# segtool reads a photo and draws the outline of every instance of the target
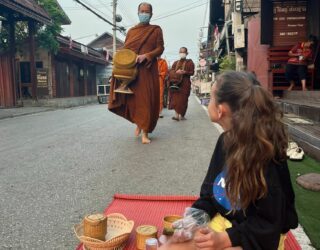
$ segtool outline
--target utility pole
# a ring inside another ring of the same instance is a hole
[[[116,38],[116,14],[117,0],[113,0],[113,26],[114,24],[113,31],[113,57],[116,52],[116,41],[117,43]]]

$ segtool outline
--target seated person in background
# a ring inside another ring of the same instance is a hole
[[[297,73],[301,82],[303,91],[307,90],[306,86],[306,82],[308,67],[307,69],[308,62],[312,60],[313,56],[313,50],[316,46],[317,40],[315,36],[311,35],[310,35],[307,42],[300,42],[295,45],[288,53],[289,57],[290,57],[286,66],[286,77],[289,82],[290,82],[290,87],[287,89],[290,91],[294,88],[295,82],[294,84],[295,73]]]
[[[243,72],[230,71],[218,76],[212,87],[211,98],[208,109],[211,121],[220,124],[224,130],[217,142],[206,176],[202,185],[199,199],[195,201],[191,208],[187,208],[183,218],[173,223],[173,227],[177,229],[172,236],[159,250],[193,250],[197,249],[212,250],[228,249],[263,250],[283,250],[285,235],[290,229],[298,227],[298,220],[294,203],[294,194],[288,169],[286,151],[288,140],[284,125],[281,121],[282,114],[275,103],[270,93],[258,84],[254,76]]]

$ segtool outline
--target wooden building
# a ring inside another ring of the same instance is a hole
[[[57,54],[53,54],[44,49],[40,48],[37,49],[35,56],[37,76],[37,98],[54,98],[75,97],[95,95],[96,93],[96,68],[99,66],[104,67],[108,64],[104,53],[95,50],[85,45],[72,40],[70,38],[60,35],[56,37],[59,44],[59,49]],[[30,54],[26,47],[15,56],[19,66],[19,77],[22,96],[22,100],[33,96],[31,94],[30,75]]]
[[[32,87],[32,94],[36,95],[37,86],[36,77],[36,65],[34,57],[35,53],[35,43],[34,39],[36,23],[46,24],[50,24],[51,20],[47,12],[33,0],[0,0],[0,15],[6,21],[2,21],[4,27],[7,27],[9,31],[9,49],[0,53],[0,107],[12,107],[16,105],[17,101],[17,87],[18,89],[17,80],[15,54],[16,50],[15,39],[15,23],[18,21],[24,21],[28,23],[29,38],[28,39],[28,48],[30,52],[30,69],[31,73],[30,76]]]
[[[316,0],[254,0],[250,1],[238,0],[210,0],[210,19],[208,37],[216,56],[221,57],[227,54],[235,55],[236,59],[237,70],[246,70],[255,72],[260,83],[271,91],[286,90],[289,85],[285,78],[284,72],[286,63],[288,59],[288,50],[299,41],[305,41],[310,33],[320,38],[320,1]],[[319,48],[316,48],[314,52],[319,56],[314,58],[308,72],[307,85],[309,89],[320,88],[320,67]],[[217,32],[215,32],[215,27],[219,27]],[[218,37],[214,34],[218,33]]]
[[[314,34],[319,40],[320,36],[320,1],[316,0],[267,0],[261,2],[261,9],[258,16],[248,21],[248,70],[255,71],[260,81],[272,92],[282,91],[288,88],[289,84],[284,76],[285,68],[288,58],[288,51],[298,42],[306,41],[309,34]],[[311,90],[320,88],[319,78],[320,80],[320,60],[319,45],[314,50],[314,57],[308,69],[307,87]],[[297,89],[301,88],[299,83]]]
[[[105,54],[85,45],[72,40],[71,38],[58,35],[56,38],[59,44],[59,49],[56,55],[39,47],[34,40],[35,28],[31,21],[29,21],[29,38],[19,50],[14,49],[14,37],[10,43],[10,50],[0,56],[0,107],[13,107],[19,105],[23,105],[25,100],[31,98],[35,100],[40,99],[88,96],[92,95],[96,95],[96,72],[98,67],[106,67],[108,63]],[[32,7],[39,12],[39,15],[45,15],[47,19],[42,16],[37,19],[38,22],[43,21],[44,24],[50,24],[50,17],[42,8],[32,1],[23,0],[10,1],[4,0],[6,8],[0,9],[0,15],[5,17],[7,21],[10,17],[8,10],[8,6],[13,8],[14,2],[24,3],[30,9],[30,2],[32,2]],[[71,22],[67,15],[63,12],[63,25],[69,25]],[[8,20],[7,24],[14,29],[14,22]],[[18,17],[14,14],[16,20],[26,20],[24,16]],[[57,6],[62,10],[58,2],[56,1]],[[17,9],[22,8],[22,4]]]

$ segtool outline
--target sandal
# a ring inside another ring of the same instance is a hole
[[[288,155],[286,156],[290,158],[291,154],[293,154],[296,150],[298,147],[297,143],[292,141],[288,143],[288,147],[286,153]]]
[[[303,160],[304,154],[304,152],[302,148],[300,147],[298,147],[298,149],[297,147],[293,153],[292,152],[289,158],[291,160],[299,160],[297,161]]]

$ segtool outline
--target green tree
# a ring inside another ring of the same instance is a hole
[[[56,38],[57,35],[61,33],[63,29],[62,28],[63,21],[65,20],[65,16],[64,12],[60,9],[56,1],[54,0],[38,0],[38,4],[44,8],[48,13],[52,20],[52,24],[50,25],[39,26],[38,29],[36,37],[39,46],[50,51],[51,52],[55,54],[57,53],[59,48],[59,44]]]
[[[47,50],[55,54],[58,52],[59,46],[56,36],[62,32],[62,25],[66,17],[65,14],[57,4],[56,0],[37,0],[38,4],[44,8],[52,19],[52,24],[48,25],[37,24],[36,29],[36,41],[38,46]],[[15,34],[16,46],[17,50],[22,49],[25,44],[28,37],[28,26],[27,22],[17,22],[15,25]],[[9,38],[8,25],[5,25],[2,29],[0,33],[0,52],[6,51],[8,48]]]
[[[219,60],[219,69],[222,71],[231,70],[235,70],[236,68],[236,63],[235,56],[231,55],[225,55],[224,57]]]

